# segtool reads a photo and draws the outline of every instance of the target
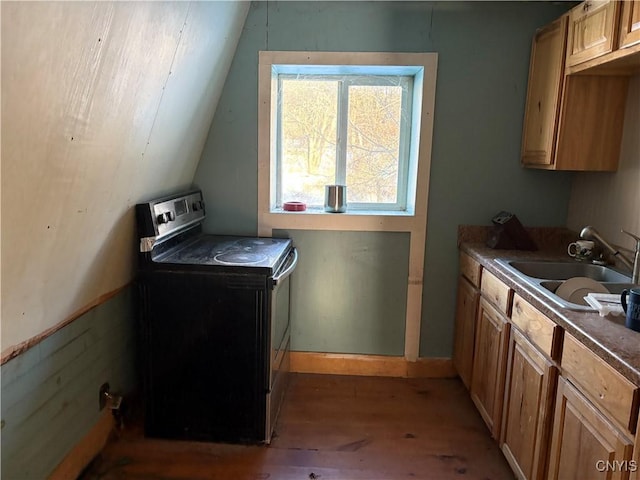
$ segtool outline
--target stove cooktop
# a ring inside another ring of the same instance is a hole
[[[240,267],[258,267],[267,268],[273,271],[281,264],[291,247],[291,240],[274,238],[225,236],[201,234],[191,241],[187,241],[151,260],[156,263],[187,265],[227,266]]]

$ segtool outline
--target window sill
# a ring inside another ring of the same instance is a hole
[[[261,226],[271,229],[313,230],[320,231],[330,230],[337,231],[378,231],[413,232],[424,220],[413,213],[404,211],[379,211],[349,210],[343,213],[332,213],[319,209],[309,209],[305,211],[285,211],[281,209],[275,209],[261,215],[260,222]]]
[[[352,215],[357,216],[383,216],[406,217],[410,217],[415,215],[415,213],[411,211],[381,210],[348,210],[342,213],[337,213],[327,212],[320,208],[309,208],[304,211],[286,211],[281,208],[271,209],[270,214],[282,214],[289,215],[287,214],[300,215],[326,215],[333,216],[337,215],[346,216]]]

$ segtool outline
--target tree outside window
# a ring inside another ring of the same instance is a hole
[[[324,200],[324,186],[330,184],[347,184],[349,208],[373,210],[405,210],[407,206],[407,187],[412,135],[413,76],[373,74],[291,73],[293,67],[289,66],[286,73],[277,75],[277,104],[276,167],[276,207],[280,207],[283,202],[295,200],[304,202],[311,207],[322,207]]]

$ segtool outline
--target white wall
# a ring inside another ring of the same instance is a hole
[[[20,344],[46,331],[132,280],[136,247],[132,206],[139,201],[190,185],[248,10],[248,2],[2,2],[2,185],[2,346],[3,358]]]
[[[621,228],[640,236],[640,76],[636,75],[630,82],[626,109],[619,168],[616,173],[580,173],[575,176],[572,186],[567,225],[570,229],[578,231],[585,225],[592,225],[611,243],[631,250],[636,245],[631,238],[621,233]]]

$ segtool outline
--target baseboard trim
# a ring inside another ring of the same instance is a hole
[[[298,373],[333,374],[340,375],[373,376],[378,376],[412,378],[452,378],[458,375],[450,358],[420,358],[414,362],[401,357],[372,355],[343,354],[308,352],[291,352],[291,371]]]
[[[102,451],[114,429],[115,424],[113,416],[110,409],[104,408],[97,422],[91,430],[85,436],[65,457],[48,478],[48,480],[65,480],[78,478],[81,473],[98,454]]]

